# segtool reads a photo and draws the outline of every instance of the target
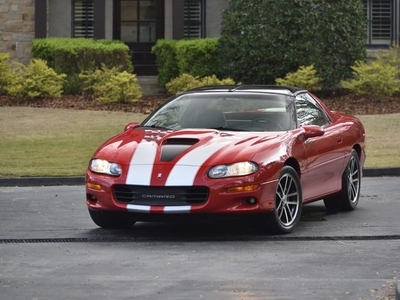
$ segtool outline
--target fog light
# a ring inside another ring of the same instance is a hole
[[[87,196],[87,198],[89,201],[96,202],[97,200],[96,196],[93,195],[88,193]]]
[[[256,198],[252,197],[249,198],[245,201],[249,204],[255,204],[257,202]]]

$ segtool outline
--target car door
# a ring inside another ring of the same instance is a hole
[[[344,165],[344,147],[341,126],[330,119],[324,111],[312,97],[307,93],[302,93],[296,96],[296,109],[299,126],[310,125],[314,125],[321,126],[324,130],[324,135],[303,140],[306,160],[301,162],[303,171],[301,179],[303,188],[303,197],[305,201],[311,201],[330,193],[337,191],[341,188],[341,177]]]

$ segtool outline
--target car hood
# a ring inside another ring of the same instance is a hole
[[[231,132],[208,129],[196,129],[172,131],[158,130],[130,129],[112,138],[100,147],[94,155],[95,158],[99,158],[118,163],[122,165],[144,165],[167,164],[193,166],[209,166],[220,164],[251,160],[257,152],[261,149],[268,151],[268,148],[273,149],[281,143],[282,136],[287,132],[275,132],[271,133],[263,132]]]
[[[265,159],[270,160],[278,159],[283,145],[282,141],[286,133],[282,132],[269,133],[259,132],[230,132],[214,130],[207,130],[197,129],[172,131],[158,130],[147,130],[138,128],[130,129],[108,141],[95,153],[94,157],[121,164],[122,174],[116,181],[123,184],[146,186],[183,186],[204,185],[204,173],[212,166],[252,160],[259,164],[266,163]],[[257,153],[263,154],[256,157]]]

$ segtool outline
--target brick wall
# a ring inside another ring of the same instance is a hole
[[[0,0],[0,52],[8,52],[13,60],[18,61],[25,64],[29,63],[30,57],[30,49],[31,43],[34,38],[35,26],[34,22],[35,12],[34,8],[35,6],[35,0]]]

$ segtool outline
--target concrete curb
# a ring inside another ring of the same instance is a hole
[[[370,168],[364,169],[364,174],[363,172],[364,177],[374,177],[393,176],[400,176],[400,167],[396,168]]]
[[[85,177],[19,177],[17,178],[0,178],[0,187],[11,186],[18,186],[22,187],[35,186],[50,186],[73,185],[85,185]]]
[[[82,175],[82,177],[26,177],[4,178],[0,178],[0,187],[13,186],[27,187],[30,186],[58,186],[65,185],[69,186],[78,185],[85,185],[85,179]],[[364,177],[372,177],[395,176],[400,176],[400,168],[378,168],[376,169],[364,169]],[[395,300],[400,300],[400,295],[398,299]]]

